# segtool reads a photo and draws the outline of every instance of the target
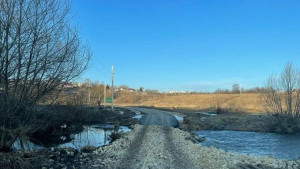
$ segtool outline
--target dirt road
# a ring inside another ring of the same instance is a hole
[[[214,148],[204,147],[190,141],[191,136],[190,133],[172,127],[174,121],[170,114],[150,109],[143,109],[139,108],[135,110],[145,113],[144,118],[141,123],[146,125],[135,125],[133,130],[108,146],[98,148],[91,156],[87,156],[81,168],[96,168],[143,169],[157,168],[178,169],[225,169],[229,168],[236,169],[260,169],[264,168],[268,169],[279,168],[296,168],[300,166],[300,162],[296,161],[280,160],[269,157],[262,157],[250,156],[227,152]]]
[[[179,125],[179,123],[175,117],[171,114],[165,111],[158,110],[154,109],[142,108],[129,108],[129,109],[142,112],[145,115],[139,120],[139,124],[146,125],[155,125],[173,127],[178,127]]]

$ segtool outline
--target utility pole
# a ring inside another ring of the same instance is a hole
[[[113,112],[114,104],[114,94],[113,96],[114,92],[114,82],[113,84],[114,80],[114,68],[112,64],[112,87],[111,92],[112,90],[111,94],[112,98],[111,108]]]
[[[101,90],[99,89],[98,102],[97,106],[98,104],[98,108],[101,104]],[[100,89],[100,86],[99,87]]]
[[[106,85],[104,83],[104,109],[106,105]]]
[[[89,101],[88,101],[90,105],[91,101],[91,95],[89,90],[88,94],[89,96],[88,97]]]

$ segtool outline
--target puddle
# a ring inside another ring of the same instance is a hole
[[[77,134],[71,134],[69,137],[63,136],[60,139],[61,144],[58,144],[50,146],[45,146],[45,143],[43,144],[36,140],[28,140],[26,141],[19,139],[13,144],[13,149],[16,150],[29,151],[55,147],[61,148],[65,148],[69,147],[74,148],[80,150],[82,147],[87,146],[94,146],[98,147],[99,146],[107,145],[109,144],[111,140],[109,136],[110,136],[113,131],[114,126],[112,125],[94,125],[90,126],[84,126],[84,130],[81,132]],[[121,126],[120,125],[119,132],[127,132],[131,130],[127,127]]]
[[[140,114],[133,117],[135,119],[141,119],[142,117],[142,115]]]
[[[196,113],[205,115],[210,116],[217,116],[217,114],[204,112],[194,112]]]
[[[184,118],[183,116],[178,115],[174,115],[174,116],[179,122],[183,122]]]
[[[253,154],[263,156],[272,156],[276,158],[289,159],[299,159],[300,155],[300,135],[286,135],[271,133],[250,132],[238,131],[229,131],[223,130],[219,131],[209,130],[205,130],[203,131],[194,131],[201,137],[206,137],[207,140],[199,144],[206,146],[211,146],[222,149],[228,151],[246,154]]]
[[[138,119],[138,120],[142,118],[143,117],[142,113],[138,111],[134,111],[136,115],[132,118],[137,119]]]

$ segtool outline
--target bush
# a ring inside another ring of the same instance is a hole
[[[274,124],[271,127],[271,132],[283,134],[294,134],[300,132],[299,120],[300,119],[294,116],[282,115],[276,114],[272,116],[274,116],[276,117],[275,120],[276,120]]]
[[[216,112],[216,114],[224,114],[228,113],[228,110],[220,107],[217,107]]]

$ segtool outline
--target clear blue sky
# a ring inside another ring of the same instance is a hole
[[[232,84],[238,83],[247,88],[264,85],[267,78],[271,73],[279,74],[287,61],[292,61],[295,66],[300,66],[300,1],[278,0],[143,0],[72,0],[73,13],[74,17],[73,21],[79,26],[82,39],[88,42],[93,53],[93,57],[89,70],[83,74],[82,79],[88,78],[94,81],[110,82],[111,65],[115,65],[115,79],[116,85],[124,84],[134,88],[143,87],[162,91],[177,90],[200,91],[210,91],[220,88],[231,88]]]

